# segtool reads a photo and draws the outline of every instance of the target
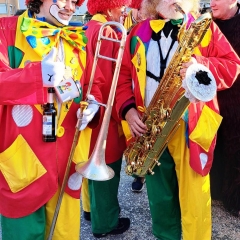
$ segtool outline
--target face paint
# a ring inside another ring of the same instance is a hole
[[[59,8],[58,5],[54,4],[50,7],[50,13],[59,23],[64,25],[68,25],[73,15],[73,12],[66,11],[66,9],[64,8]]]

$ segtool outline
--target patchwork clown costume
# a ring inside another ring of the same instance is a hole
[[[208,174],[212,163],[216,132],[221,121],[221,116],[218,115],[218,106],[215,98],[211,101],[206,103],[201,102],[191,103],[180,121],[180,126],[160,158],[161,165],[154,168],[155,175],[146,175],[146,182],[152,221],[153,234],[159,239],[170,240],[181,239],[181,234],[184,240],[211,240],[211,204],[209,178]],[[159,83],[155,81],[154,76],[159,76],[161,62],[164,58],[167,66],[177,47],[177,35],[181,21],[177,20],[165,21],[161,19],[155,20],[147,19],[132,29],[128,37],[116,94],[116,103],[119,116],[124,120],[128,110],[133,107],[137,109],[140,114],[144,112]],[[212,24],[201,44],[195,51],[194,56],[197,61],[210,69],[216,80],[218,90],[222,90],[231,86],[239,71],[239,59],[223,35],[215,25]],[[123,121],[124,130],[127,140],[131,140],[131,134],[127,122]],[[172,30],[167,38],[163,33],[166,27]],[[189,15],[188,26],[194,19]],[[158,57],[161,51],[164,57]],[[156,41],[161,41],[160,46]]]
[[[94,235],[109,233],[118,227],[120,221],[119,216],[120,209],[118,199],[118,191],[122,161],[122,155],[126,145],[125,137],[122,130],[121,123],[116,112],[115,105],[114,103],[112,110],[107,136],[105,158],[106,164],[114,170],[115,174],[112,179],[105,181],[84,180],[83,185],[83,210],[90,213],[91,219],[92,231]],[[88,39],[87,52],[88,55],[94,55],[96,48],[98,36],[101,26],[108,21],[112,21],[111,17],[106,15],[105,12],[118,11],[120,16],[121,14],[120,10],[124,5],[128,6],[131,1],[127,0],[113,1],[107,0],[88,0],[87,5],[88,10],[93,16],[91,20],[85,25],[87,26],[86,35]],[[102,90],[103,102],[107,103],[113,78],[115,63],[111,61],[99,58],[97,64],[104,76],[106,82]],[[100,54],[112,58],[117,58],[119,44],[113,41],[106,41],[102,40],[101,45]],[[115,26],[109,26],[103,30],[102,34],[107,37],[113,39],[121,39],[121,31]],[[90,148],[90,155],[95,145],[101,126],[99,125],[92,133]]]
[[[0,19],[0,108],[0,131],[1,135],[0,148],[0,209],[3,240],[9,240],[44,239],[49,230],[56,205],[60,188],[62,183],[76,128],[77,118],[76,113],[79,108],[79,102],[85,95],[88,84],[89,77],[85,71],[86,66],[91,67],[93,58],[86,59],[86,52],[85,48],[87,40],[83,28],[67,26],[60,28],[49,24],[41,19],[35,19],[28,10],[18,17],[9,17]],[[47,88],[43,88],[41,66],[41,61],[54,46],[62,49],[63,62],[70,71],[74,81],[80,81],[81,96],[77,99],[71,100],[62,104],[55,99],[55,106],[57,110],[57,141],[49,143],[42,140],[42,121],[43,106],[47,101]],[[70,190],[67,185],[63,198],[53,238],[57,240],[64,239],[79,239],[80,229],[80,190]],[[71,164],[70,175],[75,172],[75,164],[88,158],[87,148],[91,132],[88,128],[81,133],[73,160]],[[91,92],[98,101],[102,101],[100,89],[102,82],[95,81]],[[91,126],[96,126],[99,120],[94,120]],[[81,5],[82,1],[77,3]]]

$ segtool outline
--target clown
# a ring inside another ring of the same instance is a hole
[[[155,175],[146,175],[146,182],[152,221],[153,234],[160,240],[172,240],[181,239],[181,234],[184,240],[211,240],[211,204],[209,178],[209,174],[215,142],[215,135],[221,119],[219,115],[216,99],[206,103],[199,101],[195,103],[191,103],[180,120],[180,126],[168,144],[167,148],[159,159],[161,165],[154,168]],[[198,0],[151,0],[143,0],[141,7],[144,15],[147,19],[135,26],[129,34],[125,50],[116,95],[116,105],[119,117],[123,119],[124,132],[128,140],[145,132],[147,128],[141,120],[141,115],[150,102],[173,55],[178,45],[177,36],[182,23],[183,15],[175,10],[174,2],[177,2],[188,16],[187,27],[198,14]],[[179,74],[184,78],[188,67],[197,62],[206,66],[212,73],[216,80],[218,91],[231,86],[239,72],[239,59],[216,25],[212,23],[202,42],[195,50],[189,62],[183,63]],[[214,127],[210,119],[217,123],[215,129],[207,128],[209,126]],[[193,138],[198,133],[199,139]]]
[[[88,187],[86,179],[84,180],[83,191],[85,193],[89,192],[90,198],[90,205],[86,194],[83,194],[83,206],[85,219],[91,220],[92,230],[94,236],[98,238],[106,236],[109,234],[120,234],[124,232],[129,228],[130,224],[129,218],[119,218],[120,209],[118,199],[118,190],[119,184],[123,150],[125,149],[125,138],[122,131],[120,123],[115,110],[115,106],[113,106],[112,114],[108,130],[108,135],[106,145],[106,155],[105,153],[106,164],[114,170],[115,176],[111,179],[107,181],[100,181],[88,180]],[[88,12],[94,16],[92,18],[87,24],[86,36],[88,37],[87,54],[90,55],[95,53],[98,35],[101,27],[106,21],[114,21],[119,22],[125,11],[125,7],[129,5],[131,1],[127,0],[88,0],[87,4]],[[114,66],[113,62],[102,59],[98,59],[97,65],[104,76],[105,82],[104,88],[102,90],[103,102],[107,103],[111,86],[113,79]],[[115,59],[120,45],[112,41],[101,41],[101,47],[100,54]],[[121,38],[121,33],[119,29],[113,26],[105,28],[103,35],[113,39]],[[90,154],[91,154],[99,133],[100,127],[92,130],[92,134],[90,148]],[[99,71],[96,75],[100,74]]]
[[[73,99],[61,104],[55,95],[54,105],[57,110],[56,129],[57,140],[51,143],[42,141],[43,110],[44,104],[48,101],[47,96],[48,88],[57,87],[61,81],[70,76],[75,81],[80,81],[84,94],[88,85],[89,76],[84,77],[86,64],[91,64],[91,58],[87,62],[85,47],[87,39],[86,39],[83,27],[73,27],[68,25],[77,7],[81,5],[83,1],[57,0],[27,0],[28,10],[18,17],[0,18],[0,49],[1,53],[0,64],[0,130],[1,134],[0,151],[0,207],[2,234],[2,240],[9,240],[44,239],[48,234],[59,193],[62,183],[75,131],[77,120],[76,113],[79,108],[79,99]],[[54,240],[67,239],[79,240],[80,231],[80,190],[72,190],[67,186],[63,195],[62,203],[58,217],[53,238]],[[80,126],[83,130],[98,110],[98,106],[90,106],[82,113],[85,124]],[[82,132],[76,150],[81,153],[82,145],[84,150],[88,142],[87,135]],[[100,82],[95,81],[91,92],[97,100],[101,101]],[[70,174],[75,173],[75,163],[88,158],[78,153],[71,164]],[[97,119],[91,122],[97,124]]]
[[[143,20],[140,9],[141,8],[141,4],[142,0],[132,0],[131,5],[129,5],[129,9],[130,7],[131,9],[128,14],[126,18],[125,17],[124,26],[128,31],[130,31],[132,27]]]

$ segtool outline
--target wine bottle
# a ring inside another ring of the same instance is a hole
[[[55,142],[56,140],[57,119],[57,113],[56,109],[54,105],[54,101],[53,99],[55,91],[54,88],[48,88],[48,100],[47,104],[44,105],[43,110],[43,126],[42,131],[43,141],[46,142]]]

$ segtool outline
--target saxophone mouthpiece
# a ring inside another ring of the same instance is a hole
[[[179,12],[183,15],[184,19],[183,24],[186,23],[188,19],[187,15],[184,11],[179,5],[178,3],[174,3],[173,5],[175,6],[175,10],[178,12]]]

